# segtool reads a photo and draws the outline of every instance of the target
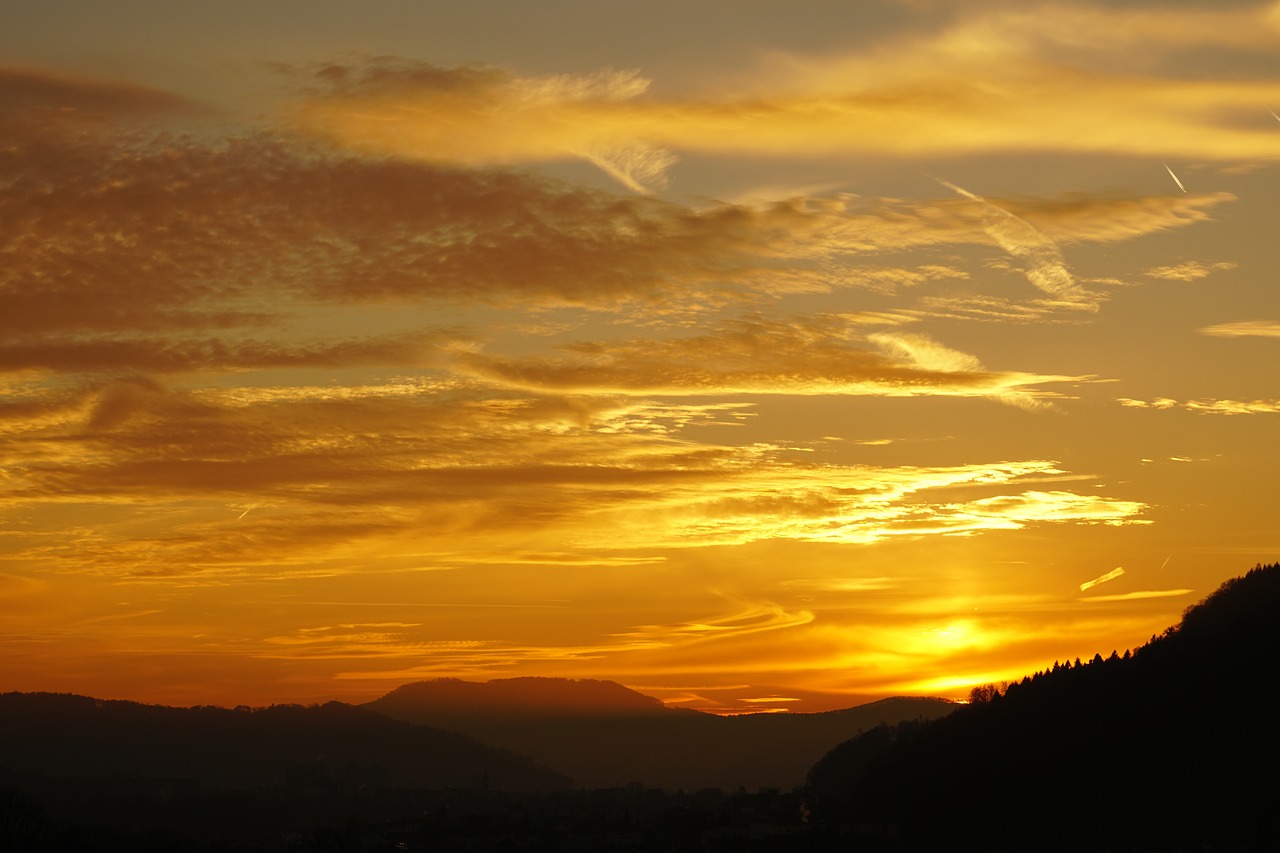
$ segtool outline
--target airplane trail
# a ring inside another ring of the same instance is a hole
[[[1080,591],[1083,592],[1098,585],[1108,582],[1124,575],[1125,571],[1122,566],[1117,568],[1092,580],[1080,584]]]
[[[1185,193],[1187,192],[1186,188],[1178,177],[1168,165],[1167,163],[1163,163],[1164,166],[1179,188]]]

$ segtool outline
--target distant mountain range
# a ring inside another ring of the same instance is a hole
[[[834,749],[814,767],[809,780],[817,818],[837,846],[877,849],[1092,850],[1280,850],[1280,824],[1275,819],[1280,786],[1274,774],[1280,755],[1274,684],[1280,652],[1280,565],[1269,565],[1226,583],[1202,602],[1188,609],[1180,622],[1132,653],[1058,663],[933,723],[878,727]]]
[[[853,735],[883,723],[935,718],[951,712],[956,706],[947,700],[928,698],[892,698],[846,710],[808,714],[758,714],[726,717],[664,706],[660,701],[610,681],[539,678],[515,678],[477,682],[443,679],[407,684],[364,707],[397,719],[464,733],[493,746],[505,747],[570,776],[576,786],[591,788],[617,787],[633,783],[670,790],[779,788],[787,790],[802,783],[809,768],[829,749]]]
[[[728,717],[666,707],[658,700],[610,681],[543,678],[516,678],[479,682],[445,679],[408,684],[362,707],[333,702],[320,706],[283,705],[257,709],[177,708],[45,692],[0,694],[0,731],[23,733],[0,739],[0,771],[72,778],[120,777],[187,780],[217,789],[329,783],[412,788],[491,788],[515,791],[622,787],[632,784],[668,790],[794,788],[823,753],[857,733],[885,723],[934,718],[950,713],[956,705],[940,698],[893,698],[841,711],[810,714],[762,714]]]
[[[165,778],[224,788],[333,784],[421,788],[480,787],[485,783],[509,790],[552,790],[568,788],[570,779],[509,751],[492,748],[466,736],[394,720],[366,709],[335,702],[311,707],[291,705],[235,710],[212,707],[175,708],[122,701],[107,701],[66,694],[0,694],[0,768],[11,774],[90,778]]]

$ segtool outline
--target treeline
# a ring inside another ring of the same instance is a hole
[[[1274,628],[1280,612],[1280,565],[1258,566],[1187,610],[1180,622],[1132,653],[1061,663],[1012,684],[980,688],[970,705],[937,722],[880,727],[834,749],[813,768],[809,777],[816,817],[832,837],[856,838],[891,849],[1056,849],[1141,850],[1204,846],[1208,849],[1280,849],[1273,817],[1277,787],[1270,774],[1280,749],[1269,685],[1280,644]]]

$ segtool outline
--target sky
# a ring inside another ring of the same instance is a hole
[[[676,706],[719,712],[830,710],[895,695],[966,696],[971,687],[1142,645],[1225,580],[1280,557],[1280,305],[1275,210],[1280,197],[1280,5],[1273,2],[1043,2],[930,0],[674,2],[323,0],[193,2],[12,0],[0,45],[0,690],[67,692],[178,705],[370,700],[411,680],[543,676],[613,679]]]

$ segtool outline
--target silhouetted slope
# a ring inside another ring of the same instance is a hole
[[[1270,684],[1280,652],[1280,566],[1272,564],[1227,583],[1184,615],[1182,622],[1130,655],[1064,665],[1009,686],[1007,692],[932,723],[876,730],[832,750],[811,770],[810,781],[822,819],[869,836],[898,833],[902,846],[912,849],[1031,846],[1035,849],[1165,849],[1206,844],[1216,849],[1280,849],[1273,813],[1280,786],[1273,776],[1280,745]]]
[[[522,756],[494,749],[462,735],[393,720],[363,709],[335,702],[320,706],[274,706],[266,709],[178,708],[93,699],[72,694],[0,694],[0,766],[18,774],[40,773],[54,777],[135,777],[193,779],[210,786],[245,787],[290,784],[362,784],[436,788],[450,786],[479,787],[486,773],[491,785],[512,790],[550,790],[566,787],[568,780]]]
[[[773,787],[789,789],[802,783],[806,771],[827,750],[856,732],[885,722],[941,716],[956,707],[945,700],[897,698],[846,710],[817,714],[765,714],[725,717],[666,707],[657,700],[608,681],[519,678],[478,683],[446,679],[408,684],[365,706],[395,718],[462,732],[485,742],[519,752],[571,776],[576,786],[590,788],[622,786],[634,782],[670,790],[715,787],[725,789]]]

